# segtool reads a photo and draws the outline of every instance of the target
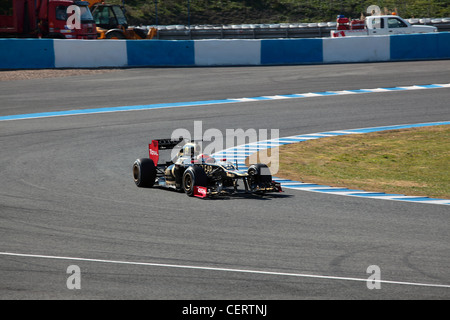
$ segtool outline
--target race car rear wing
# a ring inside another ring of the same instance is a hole
[[[180,143],[184,141],[184,140],[185,139],[181,138],[177,140],[167,139],[158,139],[152,140],[152,144],[149,144],[149,158],[153,160],[154,164],[157,165],[159,160],[159,150],[168,150],[172,149]]]
[[[157,141],[160,150],[171,149],[172,149],[180,143],[184,141],[184,138],[179,138],[178,140],[164,139],[158,139],[151,141]]]

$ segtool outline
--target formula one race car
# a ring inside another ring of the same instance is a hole
[[[237,193],[238,180],[242,180],[245,188],[245,193],[262,194],[269,192],[282,192],[280,184],[274,181],[266,164],[253,164],[246,170],[238,170],[237,166],[224,159],[216,159],[208,155],[200,153],[200,146],[195,142],[186,142],[182,139],[175,141],[168,139],[158,139],[149,144],[149,158],[138,159],[134,162],[132,171],[135,183],[138,187],[149,187],[158,186],[183,191],[190,197],[194,196],[203,198],[220,195],[227,195]],[[160,150],[170,150],[181,146],[175,158],[162,164],[159,164]]]

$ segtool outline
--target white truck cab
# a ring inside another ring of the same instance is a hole
[[[438,32],[437,28],[433,26],[419,25],[412,25],[404,19],[395,15],[377,15],[366,17],[364,21],[364,28],[354,29],[351,22],[346,18],[338,17],[338,30],[331,30],[331,37],[361,36],[374,35],[406,34],[423,33]],[[339,23],[340,19],[342,23]]]

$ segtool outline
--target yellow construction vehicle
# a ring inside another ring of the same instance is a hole
[[[153,39],[157,33],[157,28],[151,28],[148,30],[135,27],[129,27],[125,14],[125,10],[123,6],[115,4],[107,4],[103,1],[95,0],[87,0],[90,4],[89,6],[97,26],[97,39]]]

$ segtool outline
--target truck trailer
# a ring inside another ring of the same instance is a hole
[[[85,1],[59,0],[7,0],[2,2],[0,9],[0,38],[44,38],[67,39],[96,39],[97,35],[95,22],[89,8],[89,3]],[[69,7],[76,6],[79,8],[79,22],[75,27],[70,24],[72,13]]]

